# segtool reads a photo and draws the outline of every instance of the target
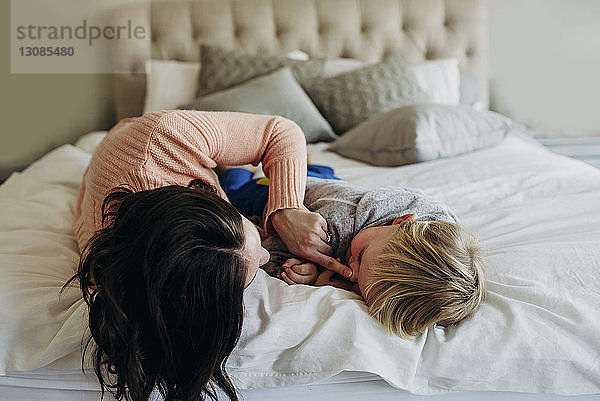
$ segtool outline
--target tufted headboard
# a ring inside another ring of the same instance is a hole
[[[454,57],[459,59],[461,72],[469,75],[477,81],[480,99],[486,104],[488,100],[487,63],[487,19],[484,0],[195,0],[152,2],[150,6],[132,5],[119,9],[118,18],[151,27],[151,58],[185,61],[199,61],[200,43],[207,43],[259,53],[287,53],[294,50],[301,50],[313,57],[341,57],[375,61],[390,53],[400,53],[409,63],[430,59]],[[142,114],[146,89],[145,64],[148,52],[138,41],[121,41],[116,49],[115,61],[117,70],[128,72],[114,74],[116,115],[118,119]]]

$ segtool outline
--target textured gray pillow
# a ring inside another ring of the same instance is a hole
[[[512,126],[512,120],[497,113],[486,111],[478,111],[466,106],[459,106],[432,104],[422,104],[402,107],[373,117],[349,131],[333,143],[328,149],[336,152],[344,156],[380,166],[396,166],[457,155],[469,152],[498,143],[503,139]]]
[[[372,116],[408,104],[426,102],[431,101],[417,83],[416,79],[403,60],[397,56],[392,56],[381,62],[331,77],[315,79],[303,86],[323,115],[330,123],[336,133],[341,134]]]
[[[253,78],[269,73],[286,66],[290,68],[294,76],[299,83],[305,82],[321,76],[323,72],[325,59],[293,60],[284,56],[266,55],[258,55],[236,50],[228,50],[215,46],[201,45],[201,67],[199,78],[197,96],[201,96],[214,92],[229,88]]]
[[[182,106],[179,108],[214,111],[232,111],[283,116],[296,122],[304,132],[307,142],[330,141],[337,137],[328,123],[319,112],[310,99],[296,81],[290,69],[286,67],[277,71],[246,82],[240,85],[199,98],[194,103]]]

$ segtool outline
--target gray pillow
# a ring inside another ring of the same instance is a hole
[[[331,77],[315,79],[303,86],[323,115],[330,123],[336,133],[341,134],[372,116],[408,104],[426,102],[430,100],[417,83],[416,79],[401,57],[392,56],[381,62]]]
[[[288,67],[256,78],[234,87],[199,98],[191,104],[180,106],[180,108],[189,109],[215,111],[232,111],[283,116],[296,122],[304,132],[307,142],[332,141],[337,137],[328,123],[323,117],[297,82]]]
[[[380,166],[396,166],[457,155],[469,152],[498,143],[503,139],[512,126],[512,120],[497,113],[486,111],[478,111],[466,106],[431,104],[422,104],[398,108],[373,117],[349,131],[333,143],[328,149],[336,152],[344,156]]]
[[[201,45],[201,67],[199,77],[197,96],[202,96],[209,93],[229,88],[253,78],[272,72],[283,67],[289,67],[297,81],[301,83],[321,76],[323,72],[325,59],[293,60],[284,56],[266,55],[258,55],[236,50],[228,50],[215,46]]]

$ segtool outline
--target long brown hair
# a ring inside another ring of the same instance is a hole
[[[225,364],[240,336],[243,318],[243,293],[247,266],[242,254],[245,238],[242,217],[233,206],[218,196],[213,188],[199,180],[194,180],[187,186],[170,186],[137,192],[126,186],[116,188],[103,202],[102,213],[106,227],[98,231],[84,248],[77,272],[64,286],[78,279],[86,303],[89,307],[89,324],[91,335],[84,347],[82,367],[92,338],[95,344],[92,355],[94,369],[104,394],[105,388],[119,400],[145,401],[156,386],[166,400],[202,400],[207,397],[217,400],[217,386],[232,400],[237,401],[237,395],[225,369]]]

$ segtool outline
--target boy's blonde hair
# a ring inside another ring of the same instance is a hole
[[[408,221],[401,224],[382,252],[371,267],[364,294],[369,308],[369,313],[383,324],[387,330],[404,338],[422,333],[426,327],[435,324],[446,326],[456,323],[472,315],[485,297],[485,290],[482,251],[475,237],[457,224],[441,221],[422,222],[416,221]]]

